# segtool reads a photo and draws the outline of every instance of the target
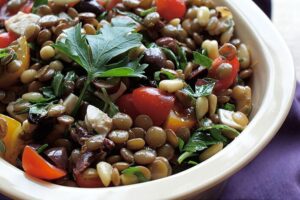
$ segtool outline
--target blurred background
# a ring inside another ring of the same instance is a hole
[[[298,0],[274,0],[272,1],[273,5],[273,13],[272,15],[273,21],[275,25],[287,43],[292,53],[294,60],[296,69],[297,79],[300,80],[300,47],[299,49],[300,43],[300,13],[299,9],[300,5],[300,1]]]

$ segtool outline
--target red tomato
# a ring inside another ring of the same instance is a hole
[[[106,2],[106,0],[96,0],[100,5],[105,6]]]
[[[83,174],[79,174],[74,176],[76,177],[76,182],[79,187],[86,188],[96,188],[103,187],[103,183],[101,181],[99,177],[98,177],[94,179],[86,179],[81,175]]]
[[[17,37],[14,33],[10,32],[3,32],[5,33],[1,33],[0,36],[0,48],[4,48],[8,47],[11,43],[17,39]]]
[[[137,110],[139,113],[148,115],[153,121],[155,125],[161,125],[167,118],[170,112],[174,105],[175,99],[174,95],[168,94],[156,88],[146,87],[140,87],[142,88],[135,89],[133,92],[133,99],[134,105]]]
[[[7,0],[0,0],[0,6],[2,6],[6,4],[7,2]]]
[[[228,60],[223,57],[219,57],[213,61],[212,67],[209,71],[209,72],[208,76],[212,78],[216,78],[217,70],[221,63],[228,63],[232,65],[232,71],[230,75],[228,78],[220,80],[217,80],[217,82],[215,86],[214,91],[218,92],[222,90],[227,89],[233,84],[237,76],[240,66],[237,56],[232,59],[233,60]]]
[[[116,5],[117,4],[123,1],[121,0],[108,0],[106,3],[106,10],[112,10]]]
[[[181,18],[185,15],[186,9],[185,1],[183,0],[156,0],[157,11],[160,15],[160,16],[169,21],[175,18]]]
[[[24,149],[22,157],[22,166],[25,172],[30,175],[34,177],[46,180],[53,180],[64,177],[66,174],[66,172],[50,164],[31,147],[27,145]]]
[[[133,99],[133,95],[131,94],[127,94],[122,96],[117,100],[117,102],[116,103],[119,108],[120,111],[129,115],[134,119],[135,117],[139,115],[139,114],[134,105]]]

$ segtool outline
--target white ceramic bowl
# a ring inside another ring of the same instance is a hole
[[[188,198],[197,195],[203,196],[205,191],[212,188],[222,182],[242,168],[254,158],[270,141],[279,129],[287,115],[291,105],[294,94],[295,86],[295,76],[292,58],[287,47],[282,39],[271,23],[268,19],[251,0],[214,0],[220,5],[226,5],[233,11],[236,24],[236,28],[242,41],[249,45],[252,53],[253,62],[257,63],[254,67],[253,93],[254,99],[254,107],[252,115],[252,121],[240,136],[231,143],[222,151],[210,159],[188,170],[164,179],[149,182],[135,185],[110,188],[86,189],[65,187],[52,184],[29,177],[19,170],[0,158],[0,191],[9,197],[21,199],[57,199],[73,199],[141,199],[145,200],[150,199],[176,199]]]

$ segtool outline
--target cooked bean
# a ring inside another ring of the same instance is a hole
[[[29,92],[31,93],[26,93],[22,95],[22,99],[26,100],[27,101],[36,101],[44,97],[43,96],[41,93],[33,92]]]
[[[112,155],[110,156],[105,160],[109,163],[112,164],[113,164],[118,162],[122,160],[122,159],[120,155]]]
[[[61,61],[57,60],[53,61],[49,63],[49,67],[50,69],[54,69],[56,71],[62,71],[64,67],[63,63]]]
[[[209,106],[209,114],[210,116],[214,114],[216,112],[217,106],[217,96],[213,94],[212,94],[208,96]]]
[[[79,158],[81,154],[80,155],[80,150],[78,149],[74,149],[71,154],[69,159],[71,162],[71,163],[75,164]]]
[[[68,7],[67,13],[71,18],[76,19],[74,18],[78,17],[78,13],[76,9],[72,7],[70,7],[69,9]]]
[[[169,20],[169,24],[173,25],[174,26],[178,26],[180,24],[181,20],[179,18],[176,18],[172,19],[170,22]]]
[[[208,159],[223,149],[223,143],[219,143],[215,144],[210,147],[200,154],[199,159],[201,161],[207,160]]]
[[[194,42],[191,38],[187,38],[185,42],[187,45],[187,47],[191,49],[191,50],[195,50],[196,48],[196,46]]]
[[[233,120],[240,125],[244,127],[248,125],[249,121],[248,117],[243,113],[241,112],[235,112],[232,117],[233,117]]]
[[[146,9],[150,8],[153,2],[153,0],[140,0],[139,8],[140,7],[144,9]]]
[[[223,104],[228,103],[230,101],[230,97],[228,96],[220,96],[216,97],[218,98],[218,103]]]
[[[26,36],[27,41],[33,41],[37,38],[40,31],[40,26],[39,26],[36,24],[32,24],[28,25],[24,32],[25,38]]]
[[[59,21],[59,18],[57,16],[53,15],[46,15],[42,17],[39,21],[40,26],[45,27],[51,27],[57,25]]]
[[[81,12],[83,13],[79,13],[79,19],[84,20],[89,20],[94,18],[97,16],[93,13],[89,12]]]
[[[99,177],[99,176],[96,169],[92,168],[87,168],[82,174],[83,179],[86,180],[92,180]]]
[[[38,35],[37,40],[38,44],[42,45],[42,44],[51,39],[52,35],[52,34],[48,29],[44,29],[40,31]]]
[[[186,19],[182,22],[182,26],[184,30],[190,34],[194,33],[192,31],[191,25],[192,27],[192,20],[190,19]]]
[[[202,26],[207,26],[208,23],[210,18],[210,13],[208,8],[204,6],[201,6],[198,10],[197,15],[198,23]]]
[[[160,156],[164,157],[169,160],[173,158],[175,152],[174,148],[170,145],[168,144],[166,144],[162,146],[157,149],[157,155]]]
[[[224,44],[230,41],[233,36],[234,32],[234,30],[233,26],[231,27],[221,35],[220,40],[221,44]]]
[[[71,144],[70,140],[62,138],[57,139],[54,143],[54,146],[57,147],[65,147],[65,149],[69,152],[71,152],[72,148],[72,142]]]
[[[25,70],[21,75],[20,79],[22,83],[27,84],[28,84],[35,80],[35,77],[37,73],[37,71],[33,69],[27,69],[29,70]]]
[[[147,168],[143,166],[137,166],[135,167],[139,170],[138,171],[142,173],[146,180],[151,180],[151,171]]]
[[[50,80],[54,77],[55,73],[55,70],[48,68],[45,72],[45,73],[41,75],[38,79],[40,80],[38,81],[45,82]]]
[[[129,150],[125,148],[122,148],[120,151],[121,156],[125,161],[129,163],[133,163],[134,159],[134,157],[133,153]]]
[[[187,143],[189,139],[191,134],[189,128],[185,127],[180,127],[182,128],[179,128],[176,132],[177,137],[181,138],[185,143]]]
[[[96,30],[93,25],[89,24],[85,24],[83,27],[87,35],[95,35],[96,34]]]
[[[151,150],[144,149],[144,150],[137,151],[134,155],[134,161],[138,164],[142,165],[146,165],[150,164],[155,160],[156,154]]]
[[[171,60],[167,60],[165,64],[165,68],[168,69],[174,70],[175,69],[175,65]]]
[[[131,150],[139,150],[143,148],[144,148],[145,144],[145,141],[141,138],[133,138],[135,139],[131,139],[127,141],[127,148]]]
[[[197,45],[201,46],[201,45],[203,41],[203,36],[201,36],[197,33],[193,33],[193,39]]]
[[[171,80],[164,80],[160,81],[159,85],[159,89],[165,91],[170,92],[168,93],[173,93],[177,91],[182,89],[184,86],[184,82],[180,79],[175,79]]]
[[[248,68],[250,64],[250,53],[246,45],[245,44],[241,44],[238,49],[238,55],[240,62],[241,68],[244,69]]]
[[[94,151],[99,149],[103,149],[104,145],[103,142],[103,138],[98,136],[98,135],[94,136],[93,136],[86,141],[85,144],[86,146],[88,151]]]
[[[124,0],[122,1],[125,6],[132,9],[138,7],[140,3],[140,1],[138,0]]]
[[[198,8],[196,7],[192,7],[188,9],[186,15],[187,18],[191,19],[195,19],[197,16],[198,12]]]
[[[58,104],[56,105],[54,105],[49,108],[47,116],[48,115],[50,117],[58,117],[62,115],[63,113],[64,115],[65,110],[65,106]]]
[[[121,182],[120,175],[119,171],[117,170],[119,169],[113,168],[111,178],[111,180],[114,186],[119,186]]]
[[[147,115],[140,115],[138,116],[137,116],[134,122],[134,125],[137,127],[143,128],[144,130],[148,130],[152,125],[153,127],[153,122],[151,118]]]
[[[165,130],[167,137],[167,142],[175,148],[178,146],[178,138],[173,130],[169,129],[167,129]]]
[[[120,176],[122,185],[129,185],[138,183],[138,179],[137,176],[136,176],[132,174],[123,174]]]
[[[223,64],[219,65],[216,71],[216,75],[219,81],[220,80],[226,79],[231,76],[233,68],[231,64],[227,63],[221,63]]]
[[[142,128],[136,127],[129,130],[129,139],[140,138],[144,139],[143,138],[145,137],[146,131]]]
[[[197,119],[200,120],[205,116],[209,109],[209,106],[207,97],[198,97],[196,101],[196,105],[195,108]]]
[[[43,60],[49,60],[55,56],[55,49],[54,51],[53,47],[49,46],[46,46],[42,48],[40,52],[40,55]]]
[[[219,115],[217,114],[212,114],[211,116],[210,114],[210,119],[211,119],[213,123],[218,124],[220,123]]]
[[[57,118],[58,122],[67,126],[72,124],[74,122],[74,118],[68,115],[62,115]]]
[[[144,22],[143,20],[145,26],[149,28],[154,27],[160,19],[160,15],[156,12],[154,12],[149,14],[144,18]]]
[[[122,130],[115,130],[108,134],[109,139],[113,141],[114,143],[118,144],[122,144],[126,142],[127,142],[128,138],[129,138],[129,134],[128,131]]]
[[[112,175],[113,169],[111,165],[109,163],[102,161],[103,162],[99,162],[96,167],[97,167],[97,172],[101,180],[101,181],[105,187],[109,186],[110,183],[112,179]]]
[[[128,163],[124,162],[117,162],[113,164],[113,167],[117,169],[118,169],[119,173],[120,172],[130,167],[130,165]]]
[[[10,73],[14,73],[16,72],[21,68],[22,62],[18,60],[12,60],[7,66],[7,71]]]
[[[37,125],[31,123],[27,120],[25,120],[22,124],[22,129],[26,134],[30,134],[34,132],[36,130],[37,126]]]
[[[216,59],[219,55],[218,46],[218,42],[215,40],[211,41],[209,40],[205,40],[202,44],[202,49],[206,49],[209,57],[212,59]]]
[[[37,81],[35,81],[31,82],[28,86],[28,92],[38,92],[41,87],[43,87],[43,84],[41,82]]]
[[[115,129],[124,130],[129,130],[131,127],[133,123],[133,122],[130,116],[124,113],[116,113],[118,114],[114,115],[112,119],[113,119],[113,126]]]
[[[242,70],[239,74],[239,75],[241,79],[247,79],[251,77],[253,73],[253,70],[249,68],[248,69]]]
[[[152,148],[156,148],[162,146],[164,144],[165,144],[167,138],[166,133],[163,129],[159,127],[154,126],[150,128],[149,128],[147,132],[146,133],[145,140],[148,145]]]
[[[155,159],[152,164],[149,165],[149,169],[151,172],[151,179],[154,180],[166,177],[169,175],[169,166],[167,159],[165,163],[163,160],[159,159]]]

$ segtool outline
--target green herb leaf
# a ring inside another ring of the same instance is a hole
[[[196,52],[193,52],[194,59],[194,63],[197,64],[201,65],[209,69],[211,66],[213,62],[210,58],[200,53],[195,51]]]
[[[159,76],[163,75],[167,77],[167,79],[173,80],[171,79],[176,79],[176,75],[166,69],[161,69],[161,70],[154,73],[154,78],[156,81],[160,81],[161,79],[161,77]]]
[[[184,93],[192,97],[196,98],[206,96],[210,96],[208,95],[212,94],[215,84],[215,82],[213,82],[203,85],[199,86],[195,86],[195,93],[190,86],[188,86],[181,90],[184,92]]]
[[[46,144],[43,144],[45,145],[40,146],[36,151],[40,154],[43,152],[44,152],[44,150],[50,145]]]
[[[0,59],[8,56],[9,54],[9,53],[8,49],[0,49]]]
[[[207,127],[202,127],[197,130],[198,131],[209,131],[214,130],[212,129],[218,130],[223,134],[226,136],[228,134],[230,134],[230,136],[236,137],[241,133],[235,129],[230,127],[226,125],[220,124],[216,124],[218,125],[214,125]],[[220,141],[222,142],[221,139]]]
[[[180,152],[182,152],[184,147],[184,141],[180,138],[178,138],[178,147]]]
[[[60,73],[62,72],[57,72],[53,78],[51,86],[52,86],[53,90],[55,96],[60,97],[62,95],[64,86],[63,82],[64,78],[64,76]]]
[[[37,124],[45,117],[46,117],[47,113],[47,109],[53,104],[51,103],[39,103],[32,105],[29,110],[29,119],[32,123]]]
[[[115,114],[119,113],[119,109],[118,108],[110,98],[106,91],[106,89],[102,88],[102,92],[96,92],[95,95],[101,99],[104,103],[104,108],[102,110],[106,113],[111,117],[113,117]]]
[[[129,17],[138,23],[141,24],[143,23],[143,19],[139,16],[131,12],[121,11],[117,9],[116,10],[117,12],[122,15]]]
[[[149,181],[143,174],[138,167],[130,167],[122,171],[122,174],[127,174],[136,175],[139,181],[140,182],[144,182]]]
[[[39,6],[44,5],[48,5],[48,0],[35,0],[32,8],[32,13],[37,13],[37,10]]]
[[[186,53],[183,48],[178,46],[177,49],[178,49],[178,53],[179,67],[180,69],[184,70],[187,65],[188,61],[187,60]]]
[[[195,162],[197,161],[189,160],[191,161],[186,162],[191,165],[195,165],[195,166],[199,164],[200,163]]]
[[[65,30],[66,38],[63,40],[57,42],[54,46],[55,48],[73,60],[87,71],[87,78],[72,115],[76,115],[84,95],[90,84],[95,78],[100,77],[141,77],[145,68],[145,65],[139,66],[135,68],[124,67],[114,68],[106,68],[107,63],[117,56],[129,51],[131,49],[141,45],[142,35],[134,32],[134,27],[129,24],[133,24],[128,19],[112,18],[112,25],[105,25],[97,35],[81,35],[81,23],[69,29]]]
[[[202,140],[203,138],[201,137],[202,133],[201,132],[197,132],[192,135],[192,136],[189,140],[187,144],[185,145],[183,150],[187,152],[191,152],[194,153],[200,151],[201,151],[207,148],[207,144]]]
[[[172,50],[168,49],[169,48],[160,47],[164,53],[165,53],[168,58],[169,59],[170,59],[175,63],[175,67],[178,68],[180,67],[180,64],[177,57]]]
[[[226,110],[233,111],[235,111],[236,108],[234,104],[228,103],[226,103],[223,108]]]
[[[0,151],[1,153],[5,153],[6,149],[4,142],[1,140],[0,141]]]
[[[153,8],[150,8],[141,12],[140,15],[140,16],[144,17],[151,13],[156,12],[157,8],[155,7],[151,7]]]

